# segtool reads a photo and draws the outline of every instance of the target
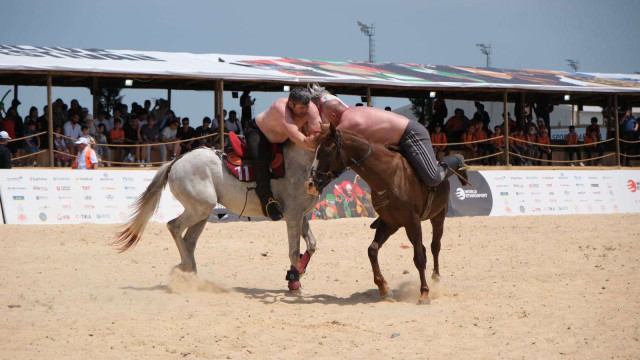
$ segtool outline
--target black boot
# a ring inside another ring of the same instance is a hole
[[[273,198],[269,198],[266,205],[265,206],[265,212],[266,214],[271,220],[276,221],[280,220],[283,218],[282,211],[280,204],[275,200]]]
[[[468,167],[464,162],[464,158],[459,153],[454,155],[444,157],[440,163],[441,166],[447,170],[447,178],[454,174],[457,175],[462,185],[465,186],[469,184],[467,171]]]

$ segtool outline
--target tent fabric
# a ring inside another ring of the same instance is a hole
[[[83,49],[55,47],[0,45],[0,71],[103,73],[145,76],[170,76],[211,79],[266,81],[276,81],[286,83],[307,83],[311,82],[352,85],[429,88],[512,89],[554,91],[640,93],[640,75],[568,72],[526,69],[503,69],[442,65],[432,65],[405,63],[372,63],[361,61],[324,60],[267,56],[260,56],[123,50]]]

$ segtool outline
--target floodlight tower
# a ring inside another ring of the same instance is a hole
[[[357,21],[357,23],[360,27],[361,31],[369,38],[369,62],[375,62],[375,42],[374,38],[375,32],[374,23],[369,26],[359,21]]]
[[[486,56],[486,68],[489,68],[490,66],[490,56],[492,52],[492,45],[490,44],[476,44],[477,47],[480,47],[481,52]]]
[[[580,67],[580,59],[566,59],[567,62],[569,67],[573,69],[574,72],[578,72],[578,71]]]

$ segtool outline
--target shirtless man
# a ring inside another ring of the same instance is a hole
[[[460,180],[463,185],[468,184],[467,168],[461,155],[445,156],[440,164],[436,160],[429,134],[422,125],[403,116],[385,110],[369,107],[348,107],[338,99],[332,99],[322,103],[322,116],[340,130],[349,130],[365,138],[373,143],[398,146],[402,155],[407,159],[422,182],[432,188],[454,173],[446,170],[450,169],[461,175]]]
[[[282,210],[278,202],[274,200],[270,187],[269,165],[270,161],[270,143],[282,143],[289,139],[299,146],[310,151],[315,151],[313,139],[320,131],[322,121],[316,106],[310,102],[309,92],[301,87],[293,87],[288,98],[280,98],[267,110],[248,122],[245,135],[250,152],[255,161],[256,193],[260,200],[264,214],[275,221],[282,218]],[[306,136],[302,133],[301,128],[306,125],[311,136]]]

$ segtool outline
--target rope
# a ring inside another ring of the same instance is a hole
[[[511,155],[522,158],[530,160],[539,161],[543,161],[563,163],[573,163],[577,161],[587,161],[596,160],[612,156],[616,155],[614,154],[616,153],[611,153],[609,154],[597,157],[583,159],[581,160],[550,160],[552,159],[546,160],[542,160],[538,158],[529,157],[521,154],[517,154],[512,152],[509,152]]]
[[[14,157],[10,160],[17,160],[29,157],[35,156],[44,152],[46,152],[49,150],[42,150],[37,152],[25,155],[16,157]]]
[[[11,139],[7,142],[12,142],[21,140],[25,139],[42,135],[47,133],[47,131],[45,131],[31,135],[26,136],[18,138]]]
[[[218,133],[214,133],[202,136],[189,139],[172,141],[170,142],[165,142],[149,144],[115,144],[111,143],[107,144],[97,144],[95,145],[114,147],[138,147],[160,145],[165,145],[185,142],[198,140],[218,135]],[[77,141],[78,139],[63,135],[64,134],[54,133],[54,134],[66,139]]]
[[[468,142],[458,142],[443,144],[435,144],[438,145],[460,145],[477,143],[484,142],[492,141],[494,139],[492,138],[486,138],[488,139],[476,140]]]
[[[525,140],[518,139],[514,138],[510,138],[510,140],[513,139],[514,142],[532,144],[540,146],[553,147],[565,148],[568,147],[582,147],[586,146],[595,145],[608,142],[615,140],[616,139],[611,138],[606,140],[596,142],[588,144],[563,145],[542,144],[537,142],[532,142]]]
[[[624,157],[631,158],[636,158],[640,157],[640,155],[629,155],[621,153],[620,155]]]
[[[620,142],[629,143],[640,143],[640,140],[628,140],[620,139]]]
[[[465,159],[465,161],[474,161],[479,160],[496,156],[498,156],[504,153],[504,151],[502,151],[492,154],[480,157]]]

